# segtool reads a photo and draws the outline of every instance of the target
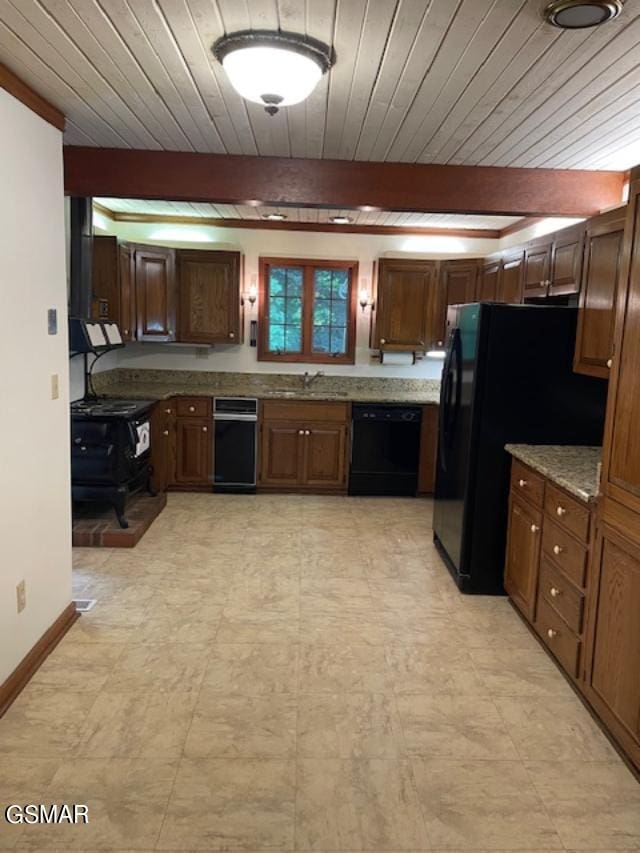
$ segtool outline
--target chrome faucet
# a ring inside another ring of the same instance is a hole
[[[325,375],[323,371],[319,370],[314,375],[310,375],[307,371],[302,378],[303,388],[307,389],[319,378]]]

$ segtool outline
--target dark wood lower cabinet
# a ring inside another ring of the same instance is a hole
[[[198,486],[203,487],[210,486],[212,482],[211,473],[211,423],[208,418],[177,418],[176,439],[176,461],[175,486]]]
[[[640,770],[640,542],[633,543],[603,523],[597,538],[594,563],[595,574],[589,614],[589,631],[586,670],[586,690],[588,698],[635,764]]]
[[[154,408],[151,419],[151,462],[153,469],[153,488],[159,492],[166,491],[169,485],[173,484],[175,477],[175,408],[172,400],[167,401],[159,401]]]
[[[422,412],[420,443],[420,451],[418,481],[418,494],[432,495],[435,489],[436,459],[438,444],[438,426],[439,406],[435,404],[424,405]]]
[[[540,551],[542,512],[516,496],[512,496],[510,502],[508,536],[505,567],[505,588],[513,602],[529,620],[533,621],[535,614],[536,597]]]
[[[347,483],[347,445],[349,430],[349,406],[345,403],[306,401],[265,401],[262,406],[260,469],[259,485],[267,489],[275,488],[306,491],[345,492]]]
[[[640,771],[640,530],[634,542],[606,522],[607,505],[605,501],[604,521],[595,519],[602,514],[601,508],[578,500],[547,480],[543,480],[543,490],[530,490],[525,499],[518,490],[520,482],[539,480],[541,476],[514,461],[505,568],[505,586],[510,598],[618,744]],[[575,554],[586,554],[585,570],[576,571]],[[615,512],[614,506],[611,517],[622,526],[625,516]]]
[[[154,487],[159,491],[168,489],[189,490],[198,490],[212,488],[212,441],[211,398],[181,397],[159,401],[154,408],[151,419],[151,459],[154,471],[153,478]]]

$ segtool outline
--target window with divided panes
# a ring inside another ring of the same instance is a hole
[[[357,263],[353,262],[260,258],[259,341],[259,360],[318,363],[353,363],[355,350],[355,302],[357,279]]]

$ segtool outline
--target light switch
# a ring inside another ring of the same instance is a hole
[[[54,373],[51,377],[51,399],[55,400],[59,398],[59,375]]]

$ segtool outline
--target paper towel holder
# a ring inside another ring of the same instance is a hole
[[[420,357],[416,351],[401,353],[394,353],[384,350],[380,350],[378,355],[374,356],[379,359],[381,365],[385,364],[385,356],[394,355],[406,355],[411,356],[411,362],[406,364],[408,366],[416,364]]]

